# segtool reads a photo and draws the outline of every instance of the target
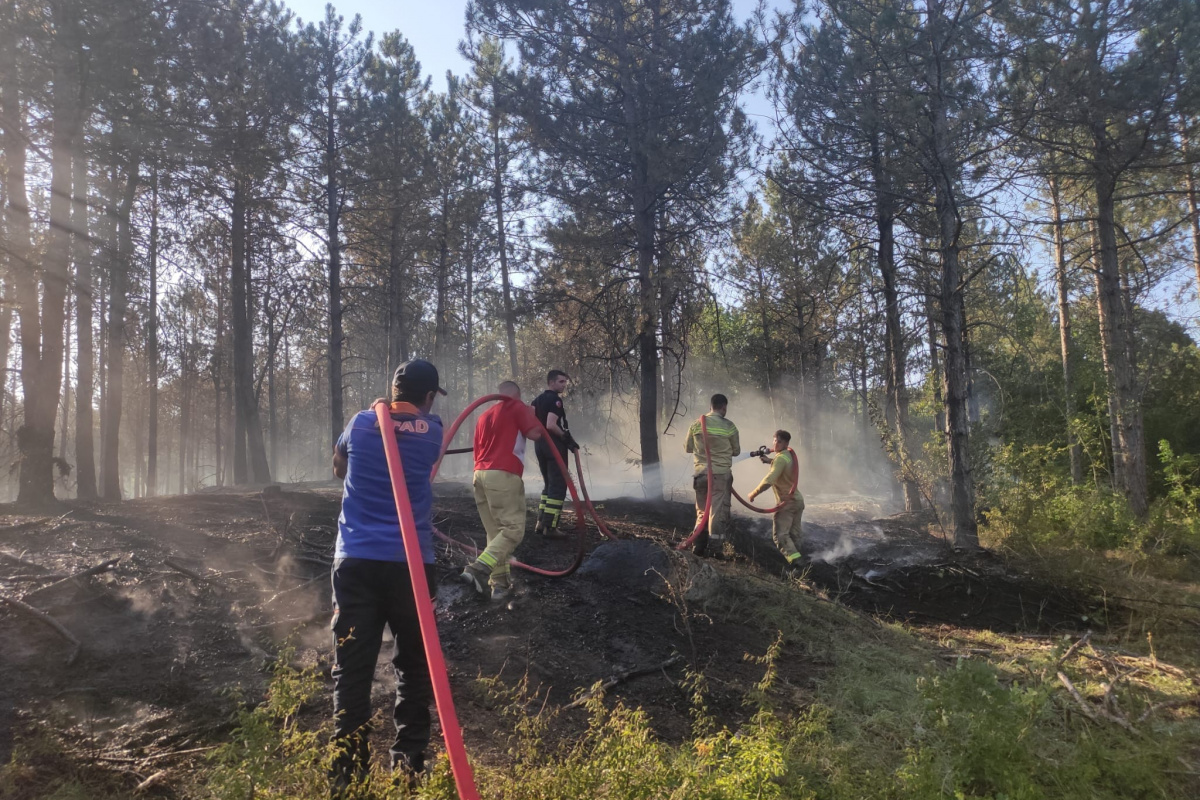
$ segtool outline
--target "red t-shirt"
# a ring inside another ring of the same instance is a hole
[[[541,427],[531,407],[516,401],[503,401],[492,406],[481,415],[475,427],[473,441],[475,470],[500,470],[519,475],[523,474],[527,435]]]

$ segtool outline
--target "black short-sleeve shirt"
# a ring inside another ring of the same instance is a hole
[[[548,414],[553,413],[558,417],[560,427],[565,431],[569,430],[564,407],[561,397],[557,392],[548,389],[532,401],[531,404],[538,419],[543,425],[547,424]]]

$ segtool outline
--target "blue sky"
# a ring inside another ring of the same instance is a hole
[[[361,15],[364,29],[379,34],[399,30],[412,45],[425,73],[434,77],[433,89],[441,91],[445,89],[444,75],[448,69],[460,75],[468,70],[456,47],[463,37],[466,0],[342,0],[333,3],[336,10],[349,21],[356,14]],[[287,6],[306,22],[316,21],[324,17],[327,0],[285,0]],[[740,19],[746,19],[755,7],[755,0],[733,0],[734,13]],[[768,7],[780,7],[790,4],[789,0],[769,0]]]

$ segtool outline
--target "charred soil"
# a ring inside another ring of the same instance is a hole
[[[76,762],[131,788],[168,766],[174,773],[153,791],[189,794],[188,770],[229,733],[233,710],[260,697],[281,644],[290,641],[296,661],[328,672],[330,595],[328,580],[340,496],[334,488],[270,489],[263,492],[224,491],[108,504],[69,504],[66,516],[32,516],[0,508],[0,594],[41,611],[78,641],[78,649],[45,620],[10,604],[0,606],[0,759],[7,761],[17,742],[48,729],[61,739]],[[545,703],[564,707],[598,681],[609,681],[608,695],[645,709],[660,737],[678,743],[689,736],[689,696],[680,683],[687,670],[703,673],[710,689],[709,711],[732,728],[750,714],[744,700],[763,669],[744,656],[762,656],[776,633],[711,609],[726,585],[745,577],[789,581],[795,588],[870,616],[922,625],[1045,633],[1095,627],[1095,602],[1037,583],[988,554],[956,555],[943,546],[930,519],[904,515],[870,521],[806,524],[806,570],[790,573],[770,542],[769,521],[738,516],[732,540],[720,559],[704,560],[673,550],[695,523],[691,506],[620,499],[598,505],[620,541],[608,542],[592,527],[585,529],[583,566],[566,580],[516,573],[517,596],[504,606],[478,600],[456,577],[469,557],[457,547],[440,544],[439,625],[468,746],[475,758],[503,762],[506,749],[505,723],[475,679],[497,677],[509,685],[525,680]],[[435,513],[437,525],[454,538],[479,544],[484,537],[469,492],[460,484],[440,483]],[[780,654],[774,692],[782,703],[800,707],[824,666],[791,643]],[[559,542],[529,534],[515,556],[534,565],[556,569],[570,565],[578,549],[574,536]],[[568,741],[587,725],[586,710],[575,707],[556,715],[551,735]],[[385,709],[391,686],[386,645],[378,665],[376,708]],[[307,709],[314,726],[329,718],[328,706]],[[388,723],[378,725],[376,753],[386,752]],[[573,532],[574,516],[568,512],[562,529]]]

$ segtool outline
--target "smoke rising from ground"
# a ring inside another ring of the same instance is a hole
[[[743,496],[757,485],[770,468],[746,453],[770,443],[777,429],[789,430],[800,464],[800,489],[810,507],[823,499],[866,501],[884,514],[891,510],[893,475],[874,428],[864,426],[861,419],[830,401],[802,400],[799,387],[785,384],[768,393],[721,378],[722,370],[694,365],[685,376],[685,388],[675,417],[660,438],[661,472],[665,498],[686,503],[693,499],[693,457],[685,452],[688,428],[702,414],[708,412],[710,395],[720,392],[729,398],[728,418],[739,428],[742,455],[734,459],[734,486]],[[645,497],[639,447],[637,394],[633,391],[616,395],[592,391],[588,385],[573,385],[564,402],[572,432],[583,448],[584,477],[593,500],[614,497]],[[449,456],[442,470],[446,478],[469,479],[470,457]],[[526,458],[526,490],[534,496],[541,492],[541,480],[533,450],[530,446]],[[453,447],[469,446],[469,426],[465,425]],[[526,389],[522,397],[528,402],[536,393]]]

